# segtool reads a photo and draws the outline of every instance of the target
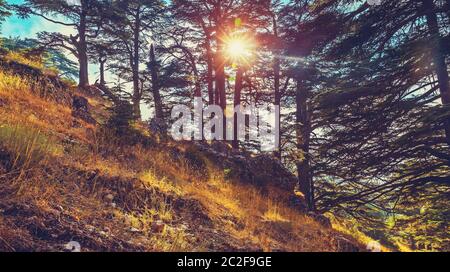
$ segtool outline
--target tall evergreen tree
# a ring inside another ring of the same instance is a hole
[[[19,16],[26,18],[32,15],[38,16],[50,22],[66,27],[76,34],[65,34],[58,32],[41,32],[39,36],[39,40],[48,45],[66,49],[70,52],[77,58],[79,65],[79,87],[85,87],[89,85],[88,52],[88,43],[90,38],[94,38],[98,33],[99,28],[97,15],[106,10],[99,9],[101,1],[87,0],[74,1],[56,0],[26,0],[22,5],[13,5]]]

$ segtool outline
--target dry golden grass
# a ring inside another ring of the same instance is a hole
[[[146,250],[167,251],[208,250],[203,241],[197,241],[192,236],[193,229],[186,229],[189,224],[169,202],[155,195],[148,203],[159,203],[150,205],[142,204],[142,209],[138,211],[126,211],[119,208],[105,205],[99,195],[85,195],[77,175],[79,171],[87,172],[96,171],[100,177],[118,177],[123,180],[140,180],[146,186],[173,198],[195,199],[200,203],[213,223],[214,229],[224,235],[228,235],[238,244],[269,251],[277,250],[300,251],[333,251],[337,249],[332,243],[334,231],[322,227],[299,211],[289,207],[285,192],[276,188],[266,188],[263,193],[261,189],[235,181],[227,180],[222,169],[216,167],[214,162],[206,160],[207,176],[202,176],[183,161],[176,163],[167,153],[167,148],[176,143],[167,143],[151,148],[140,145],[124,146],[98,129],[79,120],[81,127],[74,127],[70,108],[41,98],[33,94],[26,79],[0,72],[0,124],[19,124],[28,129],[32,128],[49,137],[52,146],[63,146],[66,138],[76,139],[77,143],[54,152],[49,152],[53,162],[47,166],[53,169],[51,174],[43,173],[27,176],[27,186],[22,187],[21,196],[32,199],[43,210],[53,210],[56,204],[67,208],[67,212],[79,222],[96,222],[105,226],[118,236],[123,237],[143,246]],[[107,103],[99,98],[86,96],[93,107],[100,115],[105,115],[103,107]],[[150,136],[142,123],[135,123],[134,128],[145,136]],[[161,232],[155,233],[151,228],[157,221],[162,221],[164,226]],[[138,230],[139,235],[123,234],[128,227]],[[106,220],[104,213],[114,214],[115,220]],[[64,179],[64,183],[55,182]]]
[[[7,55],[3,58],[8,61],[13,61],[41,70],[45,70],[45,68],[41,60],[37,59],[31,59],[26,57],[20,52],[13,51],[9,51]]]
[[[357,223],[355,222],[344,221],[340,220],[331,214],[328,214],[329,218],[331,218],[331,221],[334,229],[342,233],[350,236],[357,240],[360,244],[365,245],[369,245],[369,243],[374,242],[379,242],[374,240],[357,229]],[[381,245],[381,251],[386,252],[390,252],[393,250],[383,245]],[[406,248],[403,248],[405,249],[400,251],[411,251]]]
[[[32,93],[29,80],[25,78],[0,71],[0,102],[2,106],[0,108],[0,123],[25,124],[29,125],[49,134],[55,135],[59,137],[70,137],[84,141],[90,141],[87,133],[88,129],[96,129],[91,125],[87,124],[80,120],[78,122],[82,123],[82,128],[76,128],[72,126],[74,119],[71,114],[71,109],[67,106],[61,105],[37,96]]]

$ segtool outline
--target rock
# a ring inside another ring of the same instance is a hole
[[[95,227],[90,225],[87,225],[86,228],[90,233],[91,231],[91,233],[95,231]]]
[[[72,116],[76,118],[78,118],[90,124],[96,124],[96,120],[90,115],[89,110],[89,105],[88,100],[84,97],[76,95],[73,96],[72,107]]]
[[[112,202],[114,199],[114,195],[112,194],[108,194],[104,197],[105,199],[105,201]]]
[[[34,67],[12,60],[10,60],[4,57],[0,51],[0,68],[4,71],[9,73],[13,75],[17,75],[28,78],[30,83],[30,88],[32,92],[42,97],[47,99],[51,99],[56,102],[65,105],[69,106],[71,102],[71,95],[69,91],[69,86],[56,75],[48,73],[44,73],[42,69]]]
[[[231,179],[236,178],[243,182],[253,183],[259,187],[263,188],[269,185],[277,187],[287,191],[293,192],[296,184],[297,184],[297,179],[295,175],[283,166],[279,159],[271,155],[265,154],[254,156],[253,154],[235,150],[226,142],[214,141],[210,146],[205,142],[195,142],[192,147],[194,149],[203,156],[214,162],[225,170],[232,170],[226,176]]]
[[[263,154],[250,158],[248,162],[250,171],[253,178],[253,182],[259,185],[271,184],[284,189],[288,190],[293,191],[297,182],[297,178],[288,170],[284,167],[278,159],[270,155],[265,155]]]
[[[232,150],[232,149],[231,145],[223,141],[215,141],[211,144],[211,148],[215,151],[219,153],[225,154],[229,154]]]
[[[382,252],[382,248],[380,243],[376,241],[370,241],[367,245],[366,249],[368,250],[366,251],[373,252]]]
[[[140,233],[141,231],[136,228],[133,227],[129,229],[130,232],[135,233]]]
[[[153,222],[151,228],[151,229],[153,233],[162,233],[164,231],[165,225],[163,222],[158,220],[158,221]]]
[[[358,246],[354,243],[346,238],[339,236],[335,238],[335,243],[338,252],[359,252],[360,250]]]
[[[81,246],[79,242],[75,241],[71,241],[64,246],[64,251],[69,252],[81,252]]]
[[[314,212],[308,212],[308,216],[312,218],[322,226],[326,228],[331,228],[332,226],[330,219],[325,216],[326,215],[316,213]]]

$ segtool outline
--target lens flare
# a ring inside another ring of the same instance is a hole
[[[249,54],[249,51],[244,42],[245,41],[243,41],[239,39],[234,39],[236,40],[231,40],[228,44],[227,49],[228,55],[234,58],[238,58],[243,57]]]
[[[242,36],[230,36],[225,41],[225,50],[224,55],[234,63],[238,63],[243,64],[250,62],[252,58],[254,46],[254,42],[250,38]]]

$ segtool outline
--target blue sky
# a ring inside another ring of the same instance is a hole
[[[35,37],[36,33],[42,31],[49,30],[56,31],[61,27],[55,25],[40,18],[35,16],[31,16],[30,18],[26,19],[21,19],[16,16],[12,16],[7,18],[5,22],[2,26],[2,36],[17,36],[31,38]],[[19,4],[25,1],[22,0],[6,0],[10,4]]]

